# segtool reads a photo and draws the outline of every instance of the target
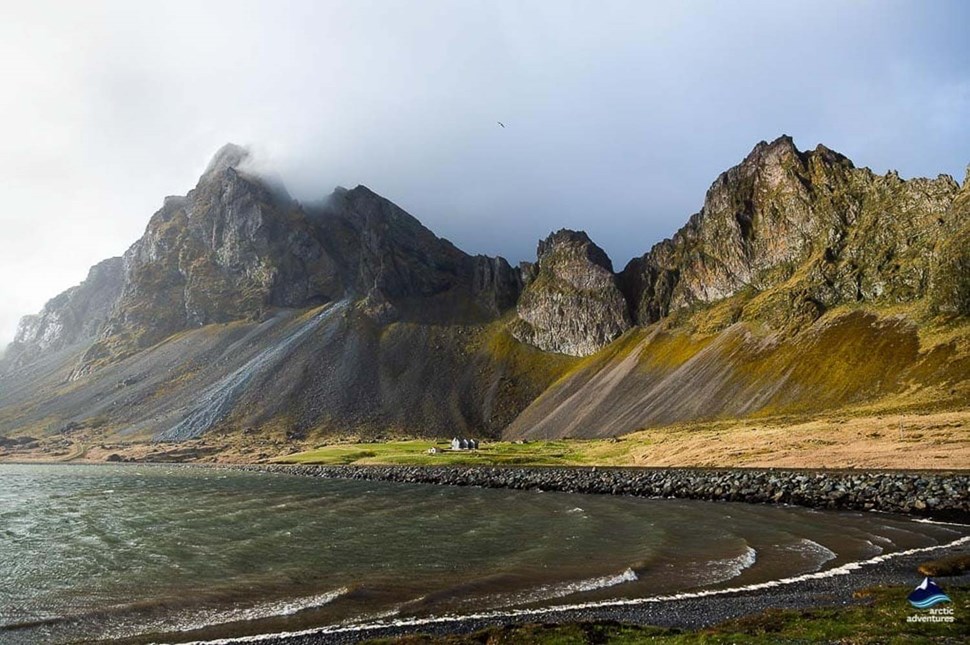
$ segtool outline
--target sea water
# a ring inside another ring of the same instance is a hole
[[[303,629],[316,626],[590,602],[748,585],[824,570],[895,551],[947,543],[967,534],[964,528],[923,523],[878,513],[823,512],[789,507],[318,479],[280,474],[159,465],[0,465],[0,643],[57,642],[94,638],[173,641]]]

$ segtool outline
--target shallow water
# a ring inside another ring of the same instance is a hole
[[[131,638],[164,632],[167,639],[290,630],[339,622],[657,595],[686,590],[755,583],[820,570],[885,553],[953,541],[963,529],[919,523],[881,514],[820,512],[797,508],[315,479],[276,474],[159,466],[0,466],[0,642],[62,642],[85,638]]]

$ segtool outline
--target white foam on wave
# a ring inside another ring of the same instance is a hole
[[[847,563],[824,571],[803,574],[781,579],[727,588],[702,590],[698,591],[639,598],[615,599],[557,606],[553,608],[518,609],[482,612],[472,614],[431,616],[324,627],[299,631],[193,642],[197,644],[224,645],[259,641],[272,637],[285,638],[364,631],[393,627],[409,627],[433,624],[444,624],[469,620],[506,619],[526,618],[549,613],[611,607],[634,606],[768,589],[795,584],[800,582],[830,578],[849,574],[864,567],[882,563],[900,557],[970,544],[970,534],[945,544],[916,548],[880,555],[864,560]],[[937,523],[925,519],[925,523]]]
[[[814,568],[813,571],[818,571],[828,562],[838,557],[835,552],[821,544],[810,539],[803,538],[798,541],[786,547],[804,555],[811,559]],[[875,546],[870,541],[870,545]],[[883,552],[880,548],[879,553]]]
[[[168,617],[141,616],[135,623],[124,617],[124,613],[133,606],[127,605],[118,605],[108,608],[112,611],[122,612],[122,620],[109,620],[104,626],[102,637],[119,638],[132,637],[154,631],[161,632],[187,632],[218,625],[292,615],[302,611],[325,606],[351,591],[347,586],[324,593],[284,600],[260,603],[254,605],[221,609],[191,609],[178,613],[174,621]],[[86,614],[75,614],[62,617],[58,622],[69,623],[86,619]],[[11,626],[0,624],[0,629]]]
[[[966,527],[970,525],[962,523],[941,521],[927,518],[914,518],[912,521],[919,523],[930,524],[947,527],[946,526]]]
[[[484,601],[493,607],[527,604],[566,597],[574,594],[612,587],[624,583],[637,581],[638,577],[632,568],[628,568],[622,573],[563,583],[539,586],[519,593],[496,595]]]
[[[864,541],[869,545],[872,555],[880,554],[884,552],[885,549],[881,546],[877,544],[870,539]]]
[[[331,603],[349,592],[349,588],[345,587],[319,594],[281,601],[268,602],[250,606],[216,610],[196,610],[182,614],[174,626],[161,623],[156,627],[168,631],[186,632],[218,625],[292,615],[306,610],[324,606]],[[144,623],[140,623],[138,631],[144,631]]]
[[[732,579],[740,575],[742,571],[754,565],[757,559],[757,552],[754,548],[747,546],[745,552],[735,557],[716,560],[708,562],[704,566],[702,584],[707,585],[715,584]]]

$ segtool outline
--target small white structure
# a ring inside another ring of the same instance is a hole
[[[454,437],[451,443],[451,449],[456,451],[461,450],[474,450],[478,449],[478,440]]]
[[[427,453],[432,455],[437,454],[438,454],[439,450],[437,447],[432,447],[427,450]]]

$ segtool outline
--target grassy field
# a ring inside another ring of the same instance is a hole
[[[525,443],[482,441],[479,451],[428,453],[432,445],[444,450],[450,445],[444,441],[416,440],[328,445],[278,458],[282,463],[385,465],[511,465],[715,467],[970,469],[970,410],[924,414],[878,414],[858,416],[843,414],[804,419],[757,419],[684,424],[641,431],[615,438],[599,439],[536,440]]]
[[[388,464],[413,465],[581,465],[587,463],[586,445],[601,442],[568,440],[532,442],[525,444],[506,442],[483,442],[478,450],[447,452],[428,454],[428,450],[433,447],[443,450],[450,448],[450,442],[426,440],[411,440],[377,443],[337,444],[287,456],[275,460],[281,463],[293,463],[339,465],[353,464],[364,465]]]
[[[0,451],[0,460],[79,461],[103,462],[112,453],[132,460],[175,461],[267,462],[317,464],[406,465],[611,466],[668,467],[824,468],[970,470],[970,409],[912,412],[899,412],[860,406],[833,411],[823,415],[756,418],[684,423],[647,429],[614,438],[531,440],[527,443],[483,440],[478,451],[450,452],[447,440],[402,438],[380,442],[332,444],[325,434],[303,442],[303,452],[287,453],[295,447],[280,436],[235,432],[208,435],[202,439],[170,444],[97,440],[85,434],[61,436],[31,451]],[[432,446],[445,452],[427,454]]]
[[[901,587],[867,589],[858,593],[869,603],[859,606],[806,610],[770,611],[760,615],[728,622],[708,629],[686,630],[626,626],[613,623],[514,626],[492,629],[464,636],[410,636],[398,639],[370,641],[371,645],[469,645],[478,644],[499,645],[573,645],[658,643],[671,645],[708,644],[753,644],[834,642],[858,644],[871,643],[891,643],[906,644],[963,642],[970,629],[970,588],[947,587],[954,604],[940,606],[954,608],[955,623],[907,623],[907,616],[922,613],[909,606],[905,599],[910,590]]]

